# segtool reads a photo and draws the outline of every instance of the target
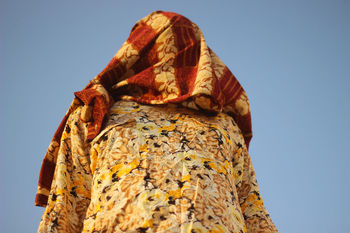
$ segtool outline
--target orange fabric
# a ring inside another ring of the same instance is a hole
[[[172,12],[156,11],[138,21],[131,31],[130,36],[103,71],[99,74],[81,91],[75,93],[76,97],[57,130],[43,161],[40,173],[38,191],[34,205],[45,206],[47,203],[48,192],[51,186],[56,160],[58,148],[61,142],[61,137],[69,115],[79,106],[84,105],[84,114],[81,120],[88,123],[88,129],[87,140],[91,140],[96,137],[103,127],[103,124],[114,101],[118,99],[128,99],[147,104],[155,104],[178,103],[190,108],[211,112],[225,112],[234,118],[243,134],[247,147],[252,136],[249,102],[245,92],[233,74],[207,45],[200,29],[192,22],[183,16]]]

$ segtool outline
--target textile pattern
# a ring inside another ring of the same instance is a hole
[[[80,121],[82,110],[81,105],[70,115],[61,138],[61,146],[58,153],[57,165],[47,206],[41,220],[38,232],[68,232],[72,233],[85,232],[148,232],[183,232],[202,233],[209,232],[226,233],[230,232],[269,233],[277,231],[263,203],[250,157],[242,133],[232,117],[225,113],[209,114],[172,104],[164,106],[145,105],[132,101],[118,101],[111,107],[109,119],[105,127],[94,140],[87,144],[83,142],[88,130],[88,124]]]

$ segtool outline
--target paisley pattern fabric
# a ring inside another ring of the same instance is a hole
[[[138,21],[131,31],[130,36],[103,71],[99,74],[81,91],[75,93],[75,98],[55,134],[43,161],[40,173],[35,205],[46,206],[49,191],[51,187],[54,171],[57,163],[58,151],[62,145],[60,140],[68,118],[79,107],[83,106],[80,121],[87,123],[88,130],[85,138],[80,140],[93,140],[101,130],[108,117],[109,110],[115,101],[121,99],[156,105],[171,103],[180,103],[184,106],[193,109],[219,113],[224,112],[233,117],[240,129],[248,148],[252,135],[249,102],[244,90],[231,72],[207,45],[200,29],[192,22],[183,16],[175,13],[156,11]]]
[[[159,106],[140,104],[134,101],[123,100],[115,102],[109,111],[110,116],[103,130],[90,143],[83,139],[88,135],[88,124],[80,120],[84,109],[80,105],[68,118],[61,138],[53,181],[47,205],[39,226],[38,232],[136,232],[194,232],[198,233],[209,232],[277,232],[263,203],[245,141],[240,129],[232,117],[225,113],[209,114],[207,112],[188,109],[177,104],[170,104]]]

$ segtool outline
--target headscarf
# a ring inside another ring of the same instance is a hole
[[[110,108],[117,99],[126,99],[146,104],[157,105],[171,103],[178,103],[189,108],[215,113],[225,112],[232,116],[240,129],[248,147],[252,135],[249,102],[246,94],[236,78],[226,66],[207,45],[199,27],[184,16],[171,12],[156,11],[141,19],[134,25],[128,38],[103,71],[96,76],[83,90],[75,93],[75,98],[58,128],[51,142],[42,164],[39,179],[39,185],[35,205],[45,206],[47,203],[48,193],[39,191],[43,189],[50,190],[55,168],[58,151],[61,141],[62,134],[68,118],[79,106],[83,106],[81,121],[88,123],[88,132],[86,140],[89,141],[96,137],[102,129]]]

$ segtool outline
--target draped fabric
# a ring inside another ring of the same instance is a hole
[[[68,118],[61,139],[61,145],[58,152],[57,163],[48,202],[38,228],[38,233],[56,232],[60,233],[125,232],[123,233],[154,232],[177,233],[181,232],[202,233],[216,232],[221,233],[237,232],[244,233],[278,233],[264,205],[250,157],[241,132],[232,117],[225,113],[209,114],[205,112],[189,109],[178,104],[148,105],[126,100],[117,100],[109,110],[109,116],[101,132],[90,142],[84,144],[84,139],[87,135],[87,124],[81,121],[82,106],[78,107]]]
[[[35,202],[36,206],[46,206],[56,166],[58,152],[62,147],[62,140],[67,120],[71,114],[82,107],[79,121],[87,127],[82,130],[83,138],[79,139],[79,143],[86,144],[95,138],[100,132],[108,118],[110,107],[119,99],[130,100],[140,103],[154,105],[163,105],[169,103],[176,103],[188,108],[214,113],[225,112],[234,119],[242,133],[247,149],[252,135],[249,102],[246,94],[234,75],[207,45],[199,27],[184,16],[171,12],[156,11],[138,21],[132,29],[127,40],[102,72],[97,75],[83,90],[75,93],[75,98],[58,128],[52,140],[42,163]]]

